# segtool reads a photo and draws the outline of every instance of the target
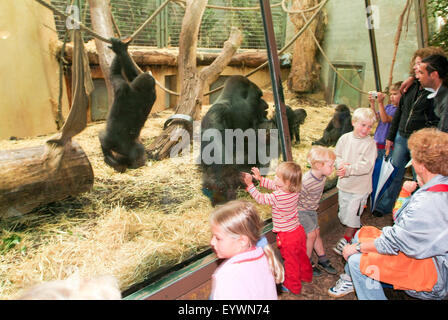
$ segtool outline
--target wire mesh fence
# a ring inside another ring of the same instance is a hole
[[[243,33],[244,39],[240,49],[262,49],[266,48],[260,8],[256,10],[227,10],[212,8],[207,8],[204,13],[200,29],[198,46],[202,48],[222,48],[230,33],[231,27],[238,27]],[[182,21],[184,14],[184,8],[171,1],[161,12],[154,21],[144,28],[134,40],[133,45],[161,47],[178,47]],[[110,0],[111,12],[120,33],[122,37],[130,36],[165,0]],[[276,40],[279,50],[285,43],[286,22],[287,16],[280,6],[272,8],[272,15]],[[259,0],[208,0],[209,5],[228,7],[259,7]],[[79,8],[79,18],[87,26],[91,28],[90,11],[86,0],[75,0],[73,5]],[[59,38],[63,40],[65,29],[65,21],[55,14],[56,26]],[[72,1],[68,0],[53,0],[52,5],[65,12]],[[83,36],[86,41],[92,38],[88,35]],[[69,11],[68,14],[74,14],[74,11]]]

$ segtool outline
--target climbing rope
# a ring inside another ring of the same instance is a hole
[[[280,55],[290,47],[304,32],[329,0],[323,0],[317,5],[303,10],[291,11],[286,8],[286,0],[282,0],[281,2],[271,5],[272,9],[274,7],[281,6],[284,11],[290,14],[299,13],[304,17],[305,24],[302,28],[278,53]],[[34,0],[53,11],[56,14],[65,18],[73,19],[79,26],[83,30],[92,36],[104,42],[111,43],[110,39],[108,39],[100,35],[80,22],[75,20],[71,17],[63,12],[42,0]],[[127,40],[130,41],[136,37],[160,12],[164,8],[171,2],[179,4],[180,3],[186,3],[186,0],[166,0],[154,12]],[[364,94],[369,94],[354,86],[344,77],[336,69],[322,48],[312,32],[311,33],[315,42],[323,56],[329,65],[338,76],[351,87],[357,91]],[[209,8],[227,10],[259,10],[259,7],[226,7],[210,5],[206,5]],[[268,60],[250,72],[244,75],[246,78],[250,76],[267,66]],[[164,87],[159,81],[155,80],[156,84],[164,91],[172,95],[180,96],[180,94]],[[206,96],[219,91],[223,89],[223,85],[204,94]],[[303,13],[316,10],[311,18],[308,21]]]
[[[102,41],[107,43],[111,43],[111,40],[104,37],[98,34],[94,31],[75,19],[72,18],[72,17],[51,5],[43,0],[34,0],[52,11],[56,14],[67,19],[71,19],[73,23],[79,25],[79,28],[94,37]]]
[[[72,18],[72,17],[51,5],[43,0],[34,0],[52,11],[56,14],[64,18],[73,20],[73,23],[79,24],[79,28],[94,37],[102,41],[107,43],[111,43],[110,39],[104,37],[100,35],[93,30],[86,26],[82,23]],[[128,41],[132,41],[157,15],[171,2],[175,3],[180,5],[180,3],[184,4],[187,2],[184,0],[167,0],[161,4],[145,22],[129,37],[125,39]],[[257,7],[227,7],[211,5],[207,5],[208,8],[218,9],[225,10],[260,10],[259,6]],[[156,84],[164,91],[172,95],[179,96],[181,95],[177,92],[175,92],[164,87],[159,81],[155,79]],[[245,76],[247,77],[258,71],[266,66],[268,62],[266,62],[260,66],[252,72]],[[204,94],[205,96],[221,90],[224,86],[221,86]],[[271,8],[281,6],[282,2],[271,4]],[[283,49],[285,49],[290,46],[288,46]]]
[[[79,25],[79,28],[94,37],[102,41],[107,43],[111,43],[111,40],[100,35],[93,30],[86,26],[81,22],[77,20],[48,3],[43,0],[34,0],[52,11],[56,14],[62,17],[67,19],[71,19],[73,23]],[[180,0],[166,0],[141,26],[129,37],[125,39],[128,41],[132,41],[144,28],[146,26],[152,21],[169,2],[176,2]]]
[[[278,55],[280,55],[284,53],[303,33],[309,26],[313,20],[314,20],[325,5],[329,0],[323,0],[320,4],[319,8],[317,10],[312,16],[309,21],[306,21],[305,25],[302,27],[300,31],[296,33],[292,39],[280,50],[278,51]],[[243,76],[248,77],[252,75],[268,65],[268,61],[267,61],[262,64],[250,72]],[[204,94],[204,96],[214,93],[222,89],[225,86],[221,86]]]
[[[51,4],[47,3],[43,0],[34,0],[52,11],[56,14],[64,18],[69,19],[73,19],[73,23],[79,24],[80,29],[83,30],[92,36],[102,41],[107,43],[111,43],[111,40],[100,35],[80,22],[72,18],[72,17],[51,5]],[[157,8],[151,16],[135,31],[131,36],[126,39],[128,41],[132,41],[144,28],[146,26],[152,21],[169,2],[178,2],[178,0],[166,0],[162,5]],[[156,84],[164,91],[168,93],[173,95],[180,96],[180,94],[176,92],[170,90],[164,87],[160,82],[155,79]],[[117,33],[119,34],[118,28],[116,28]]]

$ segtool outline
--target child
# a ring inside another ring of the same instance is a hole
[[[227,259],[214,273],[212,279],[212,290],[211,299],[218,300],[242,299],[255,300],[277,300],[276,282],[281,284],[284,274],[282,264],[277,258],[264,236],[260,242],[264,242],[261,246],[257,243],[262,229],[263,223],[258,213],[250,202],[234,200],[229,202],[215,210],[211,215],[210,222],[212,233],[211,245],[219,258]]]
[[[389,104],[384,107],[384,99],[386,95],[381,92],[377,92],[377,96],[376,100],[370,93],[369,95],[370,107],[374,111],[379,122],[374,135],[374,139],[377,145],[378,158],[382,158],[385,154],[385,143],[391,122],[399,104],[401,96],[400,87],[403,81],[399,81],[392,85],[389,91]],[[378,112],[376,112],[375,105],[375,100],[379,101],[378,102]]]
[[[376,144],[370,133],[376,120],[376,114],[369,108],[358,108],[353,112],[352,123],[354,128],[352,132],[347,133],[340,137],[335,148],[338,183],[337,182],[338,193],[339,209],[338,216],[342,224],[346,226],[346,230],[344,236],[339,240],[334,249],[335,252],[341,255],[343,247],[350,242],[356,232],[360,227],[360,218],[372,189],[372,174],[377,154]]]
[[[272,210],[273,232],[277,233],[277,245],[284,260],[285,276],[285,280],[282,287],[282,292],[291,292],[294,294],[300,294],[302,286],[301,281],[311,282],[312,278],[312,270],[310,262],[306,254],[306,235],[303,226],[300,225],[298,217],[298,193],[301,187],[302,174],[300,166],[293,162],[283,162],[278,166],[274,180],[263,178],[257,168],[252,168],[253,176],[247,173],[243,173],[243,180],[247,187],[246,189],[258,204],[266,204],[272,206]],[[252,177],[261,182],[260,186],[274,191],[272,194],[266,194],[260,193],[253,184]]]
[[[328,273],[333,274],[337,274],[337,270],[332,266],[329,260],[326,256],[319,230],[317,211],[325,185],[326,179],[334,170],[335,155],[333,151],[327,148],[320,146],[313,146],[307,156],[307,160],[311,167],[311,169],[303,175],[302,182],[302,187],[299,196],[298,206],[300,223],[304,228],[307,236],[306,247],[307,254],[313,267],[313,276],[320,276],[322,273],[318,267],[313,264],[311,257],[314,248],[318,257],[318,266]]]

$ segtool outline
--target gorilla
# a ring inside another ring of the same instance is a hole
[[[259,87],[243,76],[236,75],[228,78],[225,83],[222,93],[204,116],[201,122],[201,166],[203,178],[202,185],[204,194],[209,197],[213,206],[236,198],[236,190],[244,185],[240,178],[240,171],[250,171],[251,167],[258,164],[258,159],[251,160],[251,156],[254,151],[257,159],[256,153],[258,141],[250,145],[248,136],[244,136],[244,143],[243,148],[238,148],[237,137],[227,137],[226,131],[236,132],[240,129],[241,134],[248,129],[253,129],[254,137],[257,137],[257,129],[260,123],[266,120],[268,104],[262,99],[263,93]],[[210,136],[210,132],[219,136]]]
[[[139,140],[140,132],[145,123],[153,105],[156,99],[155,82],[154,78],[148,73],[142,73],[135,65],[128,53],[128,43],[120,41],[119,39],[111,38],[112,44],[111,48],[116,55],[112,63],[110,73],[110,78],[114,91],[114,101],[108,115],[106,127],[105,131],[99,132],[99,139],[100,141],[105,163],[119,172],[124,172],[128,168],[137,168],[144,165],[146,161],[146,153],[143,145]]]
[[[304,123],[307,116],[307,114],[305,110],[301,108],[294,110],[294,118],[292,127],[291,136],[291,141],[292,139],[293,135],[296,142],[296,143],[300,144],[300,126]],[[289,122],[289,117],[288,120]]]
[[[307,114],[305,110],[301,108],[293,110],[290,106],[286,106],[286,116],[288,121],[288,125],[291,141],[292,142],[295,140],[296,143],[300,144],[300,126],[304,123],[307,116]],[[273,119],[273,120],[277,128],[277,121],[275,113]]]
[[[353,130],[351,115],[350,110],[345,104],[340,104],[335,108],[335,112],[332,118],[329,122],[323,133],[323,136],[318,140],[312,143],[312,145],[320,145],[329,147],[330,146],[335,146],[339,138],[344,134]]]

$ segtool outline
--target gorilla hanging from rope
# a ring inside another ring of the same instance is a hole
[[[105,131],[100,132],[99,137],[104,157],[104,162],[119,172],[124,172],[128,168],[137,168],[143,166],[146,161],[146,153],[143,145],[139,140],[140,132],[146,121],[156,98],[155,84],[155,80],[149,73],[145,73],[138,69],[127,51],[130,40],[126,41],[122,41],[111,37],[112,46],[110,47],[116,55],[112,63],[110,75],[112,84],[114,89],[114,101],[108,115],[106,127]]]

